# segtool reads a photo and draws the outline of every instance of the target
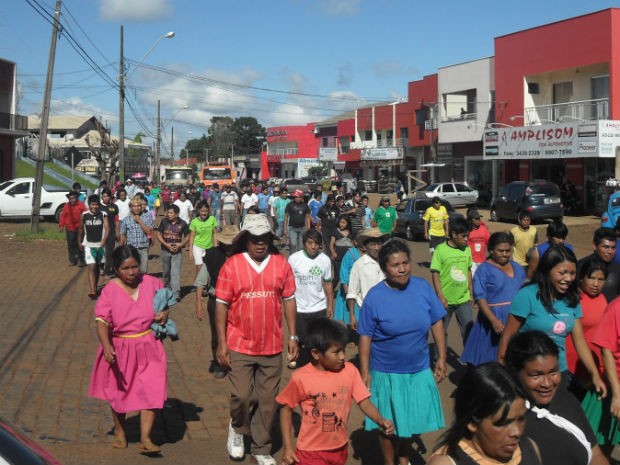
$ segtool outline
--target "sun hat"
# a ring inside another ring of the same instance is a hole
[[[232,243],[236,243],[248,234],[255,236],[261,236],[267,234],[271,234],[272,238],[274,235],[269,220],[265,214],[261,213],[257,214],[250,214],[245,217],[241,226],[240,232],[236,236]]]
[[[369,240],[374,239],[384,238],[388,236],[388,233],[382,233],[378,227],[373,228],[369,228],[364,230],[357,235],[357,242],[363,244]]]
[[[216,233],[216,237],[219,243],[227,245],[231,245],[236,237],[240,231],[239,227],[235,225],[227,225],[222,227],[221,231]]]

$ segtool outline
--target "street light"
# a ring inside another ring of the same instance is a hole
[[[120,57],[119,80],[119,177],[124,182],[125,176],[124,135],[124,111],[125,89],[125,80],[132,74],[126,75],[124,60],[124,26],[120,25]],[[175,32],[169,32],[159,37],[142,58],[136,67],[142,64],[147,57],[160,41],[165,38],[170,39],[175,36]]]

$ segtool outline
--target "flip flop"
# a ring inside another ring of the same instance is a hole
[[[127,442],[125,438],[117,437],[115,437],[112,442],[112,447],[118,449],[123,449],[127,448]]]
[[[148,442],[143,442],[139,447],[140,454],[141,453],[146,455],[153,454],[157,454],[161,453],[161,448],[150,441],[146,441]]]

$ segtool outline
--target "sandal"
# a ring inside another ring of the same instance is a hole
[[[143,441],[139,447],[139,449],[140,453],[148,455],[151,454],[157,454],[161,453],[161,448],[158,446],[154,444],[149,440],[145,441]]]
[[[125,438],[119,437],[115,437],[112,442],[112,447],[118,449],[122,449],[127,448],[127,442]]]

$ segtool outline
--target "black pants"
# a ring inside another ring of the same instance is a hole
[[[82,254],[78,246],[78,231],[70,231],[65,228],[68,254],[68,258],[70,263],[74,264],[83,263],[84,261]]]
[[[115,248],[116,242],[116,234],[110,234],[104,247],[105,257],[104,274],[110,276],[114,274],[114,269],[112,261],[112,256]]]

